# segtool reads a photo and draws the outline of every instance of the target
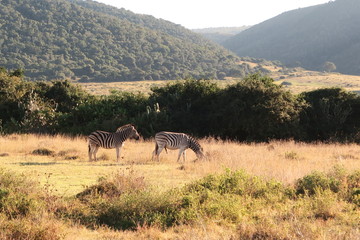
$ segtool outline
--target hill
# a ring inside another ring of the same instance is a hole
[[[168,79],[174,79],[187,77],[202,78],[223,78],[227,76],[240,76],[246,74],[244,68],[236,63],[239,59],[233,53],[179,25],[163,20],[157,19],[151,16],[135,14],[124,9],[119,9],[92,1],[72,0],[12,0],[5,0],[0,2],[0,44],[1,48],[0,65],[8,69],[25,68],[25,76],[31,79],[46,80],[72,78],[83,82],[96,81],[122,81]]]
[[[259,58],[264,58],[270,60],[278,60],[289,66],[300,66],[312,70],[324,70],[323,66],[325,62],[331,62],[335,64],[338,72],[356,75],[360,75],[360,60],[359,56],[360,50],[360,32],[356,30],[360,24],[360,1],[356,0],[336,0],[328,3],[286,12],[252,27],[238,34],[225,42],[224,46],[233,51],[240,56],[249,56]]]
[[[193,31],[200,34],[206,38],[220,44],[222,43],[231,37],[245,30],[251,26],[242,26],[240,27],[224,27],[212,28],[192,29],[192,31]]]

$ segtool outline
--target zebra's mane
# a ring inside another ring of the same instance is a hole
[[[120,127],[115,131],[118,132],[123,131],[127,129],[131,128],[134,126],[131,124],[127,124],[125,125]]]

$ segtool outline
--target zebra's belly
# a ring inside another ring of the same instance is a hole
[[[181,148],[178,146],[171,146],[167,145],[165,146],[167,149],[174,150]]]

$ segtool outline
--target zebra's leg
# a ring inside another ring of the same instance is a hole
[[[184,150],[183,153],[183,163],[185,163],[186,157],[186,150]]]
[[[120,160],[121,146],[117,146],[119,147],[116,147],[116,154],[117,162],[121,161]]]
[[[89,144],[88,147],[88,151],[89,161],[90,161],[94,160],[92,158],[93,154],[95,159],[94,159],[96,162],[96,153],[98,146],[93,144]]]
[[[89,161],[92,161],[92,148],[91,144],[88,144],[88,153]]]
[[[156,158],[157,158],[157,161],[160,161],[159,156],[162,151],[164,148],[164,146],[161,146],[157,145],[159,146],[154,150]]]
[[[178,159],[177,157],[177,162],[179,162],[181,155],[184,153],[185,149],[180,148],[179,150]]]
[[[99,146],[95,145],[95,147],[93,149],[94,161],[97,161],[97,159],[96,155],[99,148]]]

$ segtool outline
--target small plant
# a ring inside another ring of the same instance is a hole
[[[298,160],[299,158],[299,157],[297,153],[293,151],[289,151],[291,152],[286,152],[285,155],[285,159],[292,160]]]
[[[48,156],[52,156],[56,153],[54,151],[44,148],[38,148],[40,149],[36,149],[32,151],[32,154],[37,155]]]
[[[338,200],[336,194],[328,189],[324,190],[318,189],[316,189],[313,199],[310,199],[315,218],[320,218],[324,220],[327,220],[336,217],[341,211],[341,205]]]

